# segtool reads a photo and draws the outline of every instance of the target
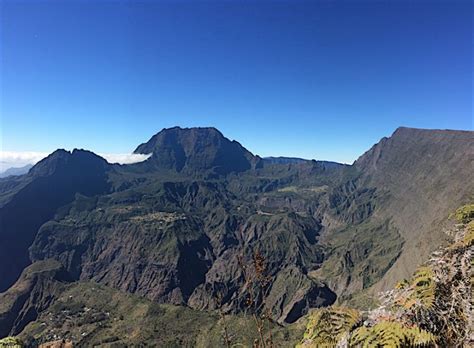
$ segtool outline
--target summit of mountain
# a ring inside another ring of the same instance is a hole
[[[259,157],[254,155],[235,140],[231,141],[215,128],[211,127],[202,127],[188,128],[174,127],[164,129],[151,137],[149,141],[138,146],[133,153],[138,154],[152,154],[150,158],[145,161],[145,166],[157,169],[170,170],[192,174],[198,172],[209,171],[218,175],[224,175],[233,172],[242,172],[256,167],[260,161]]]

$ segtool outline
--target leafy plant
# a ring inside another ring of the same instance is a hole
[[[430,261],[416,271],[410,279],[400,281],[393,290],[384,293],[381,307],[364,313],[364,326],[361,325],[362,319],[350,316],[352,310],[346,309],[342,312],[337,308],[319,310],[310,320],[301,346],[334,348],[345,347],[369,348],[426,347],[457,347],[470,346],[470,337],[469,321],[472,316],[472,293],[474,259],[472,259],[474,227],[474,205],[471,204],[460,208],[453,214],[460,223],[453,227],[454,242],[449,246],[432,254]]]
[[[361,315],[357,310],[343,307],[332,307],[316,310],[310,319],[304,337],[303,346],[329,348],[336,347],[339,342],[348,336],[350,331],[361,321]],[[310,344],[305,344],[308,340]]]
[[[436,347],[436,337],[431,333],[423,330],[416,326],[408,327],[398,322],[390,321],[382,321],[371,327],[362,326],[356,329],[351,336],[350,341],[350,346],[365,348],[374,347],[388,347],[392,348],[405,347]]]
[[[433,270],[429,267],[420,267],[415,273],[412,279],[412,286],[413,292],[409,299],[417,302],[421,303],[424,307],[429,308],[433,306],[435,299],[435,294],[436,284],[434,280],[434,275]]]
[[[470,221],[467,227],[467,230],[463,238],[463,242],[464,246],[469,247],[474,245],[474,221]]]
[[[21,340],[15,337],[4,337],[6,338],[0,339],[0,348],[22,348],[23,346],[23,344]]]
[[[461,222],[462,223],[467,223],[473,220],[474,220],[474,204],[467,204],[457,209],[454,215],[457,221]]]

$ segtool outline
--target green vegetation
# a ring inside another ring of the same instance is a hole
[[[473,315],[472,310],[473,265],[471,232],[474,216],[471,212],[474,204],[457,209],[455,216],[459,224],[455,226],[453,232],[455,241],[449,246],[433,254],[429,262],[417,270],[409,280],[405,279],[397,283],[396,288],[382,295],[380,307],[369,311],[359,312],[353,309],[334,307],[318,310],[311,314],[300,347],[322,347],[326,348],[347,347],[367,348],[372,347],[452,347],[469,346],[471,329],[469,319]]]
[[[306,342],[310,342],[310,345],[316,347],[335,347],[337,343],[346,337],[348,333],[358,324],[360,323],[362,317],[358,311],[354,309],[339,307],[332,307],[317,310],[311,315],[305,332],[302,346],[306,346]]]
[[[372,326],[362,326],[362,314],[358,311],[354,309],[338,307],[325,308],[327,309],[316,310],[310,317],[303,340],[297,347],[316,348],[335,348],[341,346],[359,347],[363,348],[380,347],[435,347],[436,343],[436,337],[435,335],[412,324],[405,324],[395,321],[383,320]]]
[[[309,344],[322,334],[318,323],[324,326],[329,339],[349,342],[350,335],[358,330],[361,341],[366,333],[375,336],[390,329],[400,341],[410,341],[410,328],[418,328],[436,336],[436,344],[444,347],[457,346],[466,336],[467,296],[464,291],[472,280],[470,252],[473,244],[472,204],[452,213],[456,220],[455,242],[411,277],[411,272],[449,237],[433,226],[471,193],[473,181],[465,181],[471,173],[463,158],[471,143],[464,133],[432,136],[425,132],[401,131],[382,141],[351,166],[312,161],[277,164],[260,159],[232,142],[225,141],[215,130],[193,131],[190,140],[176,129],[152,139],[142,150],[156,153],[148,162],[126,166],[109,165],[95,155],[81,151],[70,153],[60,151],[43,161],[24,178],[2,180],[0,187],[2,233],[9,242],[0,244],[0,287],[9,291],[0,294],[0,337],[18,332],[32,343],[66,337],[84,346],[98,344],[135,346],[142,344],[165,346],[274,345],[290,346],[302,338],[301,321],[311,308],[324,307],[333,303],[359,309],[360,320],[355,323],[341,313],[325,312],[312,320],[304,342]],[[267,280],[259,279],[255,269],[240,267],[254,259],[257,250],[265,261]],[[374,302],[370,295],[401,278],[406,278],[385,298]],[[34,262],[29,275],[12,285],[30,261]],[[49,269],[38,261],[55,260],[59,264]],[[340,335],[342,329],[352,325],[347,334]]]
[[[326,259],[321,268],[311,273],[311,277],[327,282],[346,284],[353,288],[349,289],[340,288],[338,292],[342,294],[338,300],[340,304],[350,301],[360,302],[363,307],[372,302],[366,295],[364,291],[377,282],[393,264],[398,257],[403,247],[403,241],[398,232],[388,220],[381,223],[374,221],[365,222],[355,226],[344,227],[327,237],[327,247]]]
[[[474,204],[467,204],[457,209],[454,215],[457,221],[461,223],[468,223],[472,220],[474,219]]]
[[[405,304],[404,302],[405,307],[409,308],[413,305],[418,302],[423,306],[430,309],[434,305],[435,299],[436,283],[434,279],[434,274],[433,270],[429,267],[421,267],[414,274],[410,288],[412,292],[407,298]]]
[[[457,210],[456,217],[459,221],[462,221],[466,226],[467,224],[467,229],[462,239],[462,244],[467,247],[470,247],[474,245],[474,205],[467,205]]]
[[[395,348],[400,347],[436,347],[436,338],[432,333],[425,331],[416,326],[406,326],[398,322],[390,321],[382,321],[371,327],[367,327],[363,326],[356,329],[352,334],[350,340],[350,347],[357,347],[365,348],[376,347],[391,347]]]
[[[23,343],[22,342],[19,338],[13,337],[5,337],[7,338],[0,339],[0,348],[21,348],[23,347]]]
[[[225,327],[233,343],[249,348],[258,337],[253,317],[244,315],[221,315],[216,311],[197,311],[186,307],[154,303],[134,295],[128,294],[91,282],[80,282],[69,285],[54,304],[41,314],[37,320],[29,324],[18,337],[31,346],[57,339],[71,340],[75,345],[90,346],[105,344],[113,344],[119,346],[138,346],[145,341],[149,346],[169,347],[217,347],[225,345],[224,332]],[[304,329],[300,324],[289,327],[283,327],[275,324],[265,327],[282,347],[296,344]]]

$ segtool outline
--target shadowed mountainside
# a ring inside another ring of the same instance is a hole
[[[206,174],[223,175],[233,172],[240,172],[248,170],[255,167],[261,160],[253,155],[236,141],[231,141],[223,136],[216,128],[185,128],[176,127],[165,129],[155,135],[147,142],[138,146],[134,153],[139,154],[153,154],[143,165],[149,168],[164,170],[173,170],[189,174],[198,175]]]
[[[58,208],[70,202],[78,193],[90,196],[108,191],[109,187],[106,173],[108,166],[106,161],[93,153],[81,150],[75,150],[71,153],[63,150],[57,150],[34,166],[28,174],[18,179],[12,179],[15,183],[12,188],[8,178],[0,182],[0,186],[11,187],[10,190],[0,189],[1,197],[5,200],[0,208],[0,257],[0,291],[4,290],[13,284],[23,270],[30,262],[28,255],[28,248],[32,243],[40,226],[53,217]]]

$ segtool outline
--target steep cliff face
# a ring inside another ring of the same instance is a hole
[[[166,212],[132,216],[128,219],[114,212],[95,210],[82,220],[70,215],[63,220],[44,224],[31,248],[32,259],[37,260],[53,257],[61,261],[75,279],[91,279],[125,291],[139,294],[155,301],[177,304],[185,304],[195,286],[203,281],[212,260],[212,250],[207,236],[202,232],[198,221],[189,217]],[[107,222],[102,223],[104,216]]]
[[[353,175],[346,181],[331,188],[328,201],[329,222],[337,221],[324,234],[328,250],[327,260],[319,271],[312,274],[319,279],[323,279],[339,296],[340,300],[348,299],[355,294],[368,291],[373,294],[392,287],[397,280],[409,276],[417,266],[426,260],[431,252],[446,241],[446,236],[438,227],[455,207],[470,201],[474,195],[474,181],[470,180],[473,170],[474,133],[465,131],[447,131],[398,128],[391,137],[384,138],[358,159],[353,166]]]
[[[392,286],[396,280],[410,275],[414,266],[426,260],[429,254],[446,238],[437,226],[458,206],[472,200],[474,193],[474,180],[472,180],[474,169],[474,132],[462,131],[428,130],[405,128],[398,128],[390,138],[383,139],[357,160],[355,165],[363,174],[366,186],[377,188],[378,192],[386,197],[379,205],[377,214],[389,218],[404,240],[404,246],[399,257],[380,283],[378,290]]]
[[[63,290],[63,286],[62,281],[70,281],[62,266],[59,262],[52,260],[44,260],[31,265],[24,270],[15,284],[5,292],[0,294],[0,337],[4,337],[9,335],[15,335],[21,332],[26,325],[37,318],[39,313],[47,308]]]
[[[40,226],[53,217],[58,208],[73,200],[76,193],[91,195],[107,192],[110,186],[107,177],[108,165],[105,160],[88,151],[75,150],[71,153],[63,150],[57,150],[32,168],[29,173],[19,179],[3,180],[0,184],[4,189],[4,199],[3,204],[0,208],[0,291],[4,291],[15,282],[22,271],[30,262],[28,255],[28,248],[32,243]]]
[[[366,307],[363,312],[346,307],[331,307],[314,311],[309,317],[306,331],[299,347],[377,347],[382,346],[405,347],[471,347],[474,342],[473,325],[474,314],[472,304],[474,280],[472,271],[474,247],[474,204],[469,204],[459,208],[438,228],[445,231],[450,242],[448,246],[439,248],[430,255],[430,259],[417,269],[409,279],[400,279],[395,288],[381,294],[379,306],[370,310]]]

